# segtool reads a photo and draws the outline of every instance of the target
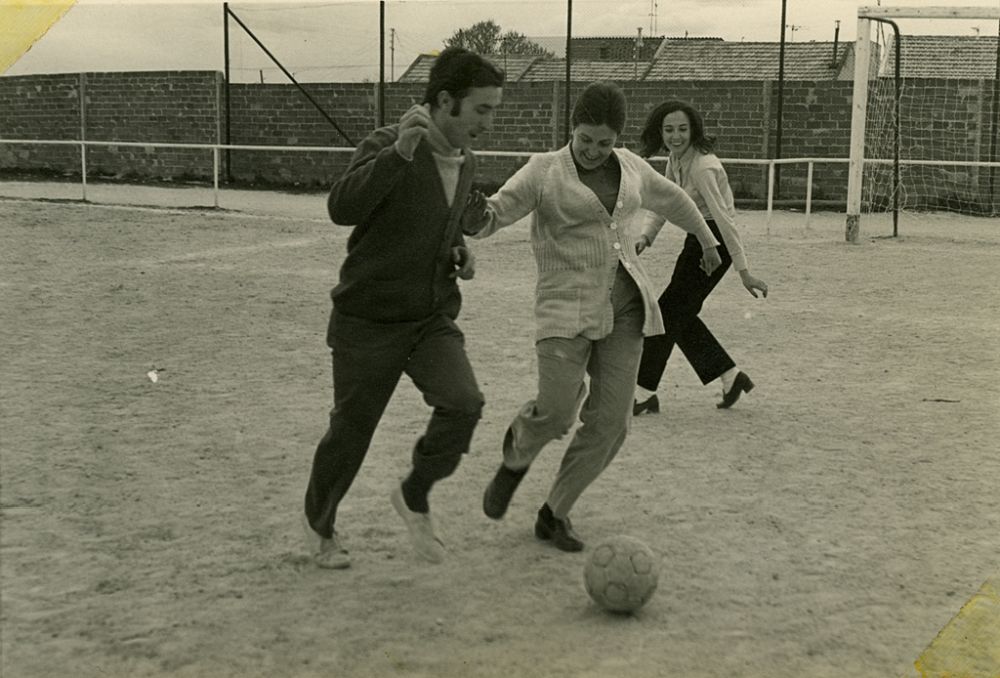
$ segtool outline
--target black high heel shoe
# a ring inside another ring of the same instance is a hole
[[[754,383],[744,372],[740,371],[737,375],[731,388],[728,392],[724,392],[722,401],[717,404],[717,408],[724,409],[728,409],[738,401],[743,392],[748,393],[754,388]]]
[[[644,413],[656,414],[660,412],[660,408],[658,398],[656,394],[653,395],[641,403],[634,399],[633,410],[633,416],[638,416]]]

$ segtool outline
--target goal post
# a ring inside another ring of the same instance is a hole
[[[908,7],[904,6],[888,7],[860,7],[858,11],[856,44],[855,44],[850,147],[849,156],[845,238],[849,242],[856,242],[860,236],[865,178],[866,156],[866,135],[870,105],[870,84],[879,78],[873,74],[873,45],[871,35],[872,23],[883,21],[893,22],[900,19],[933,19],[1000,20],[1000,6],[986,7]],[[1000,85],[994,83],[994,88]]]

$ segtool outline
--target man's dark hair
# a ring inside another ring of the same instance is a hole
[[[600,125],[604,124],[620,135],[624,128],[626,116],[626,104],[625,97],[622,91],[616,84],[609,82],[593,82],[587,86],[578,98],[574,106],[571,120],[573,127],[581,124]]]
[[[460,106],[460,100],[465,98],[471,88],[482,87],[502,87],[505,79],[504,71],[480,55],[460,47],[449,47],[440,53],[431,69],[428,83],[423,101],[436,108],[438,95],[441,91],[446,91],[456,100],[450,114],[456,115]]]

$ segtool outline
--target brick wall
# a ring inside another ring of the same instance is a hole
[[[128,142],[215,143],[219,140],[218,114],[221,80],[216,72],[149,72],[93,73],[84,75],[87,139]],[[88,148],[88,173],[121,177],[181,179],[210,177],[213,165],[211,151],[149,147],[104,146]]]
[[[340,84],[309,84],[305,86],[308,93],[327,113],[346,135],[347,139],[310,103],[304,94],[293,85],[244,84],[232,85],[230,92],[231,143],[235,145],[258,145],[348,147],[360,142],[376,124],[377,92],[373,85],[361,83]],[[232,179],[262,183],[278,183],[290,185],[327,185],[346,168],[350,153],[306,152],[277,152],[232,150],[230,154]]]
[[[76,74],[0,77],[0,138],[13,139],[62,140],[78,139],[80,134],[80,76]],[[29,170],[80,171],[80,153],[78,147],[0,144],[0,168],[15,168]]]
[[[907,104],[902,110],[903,127],[912,131],[901,142],[904,157],[915,152],[932,159],[944,159],[971,156],[988,161],[990,149],[989,135],[980,130],[997,129],[996,121],[989,118],[992,89],[992,83],[979,80],[952,80],[942,83],[938,81],[922,80],[906,84],[917,94],[904,98]],[[907,169],[911,176],[916,175],[923,189],[922,194],[916,197],[919,207],[960,209],[966,203],[989,191],[989,168],[963,167],[917,167]],[[1000,202],[1000,194],[994,185],[994,204]]]
[[[132,72],[0,77],[0,138],[53,140],[86,140],[131,142],[214,143],[218,141],[220,76],[215,72]],[[193,149],[170,149],[154,147],[94,146],[87,150],[88,175],[158,179],[211,178],[213,156],[208,151]],[[56,173],[80,174],[80,152],[77,146],[0,145],[0,169],[45,170]]]
[[[848,81],[785,82],[784,94],[781,156],[786,158],[801,157],[824,158],[847,158],[850,154],[852,82]],[[813,200],[825,200],[846,201],[848,163],[818,163],[814,166],[813,187]],[[803,164],[781,166],[779,172],[781,195],[787,197],[805,197],[808,167]],[[769,157],[773,157],[775,151],[776,125],[772,122],[769,128]],[[777,83],[772,83],[772,102],[777,102]]]
[[[144,72],[0,77],[0,138],[79,139],[82,115],[87,139],[112,141],[210,143],[225,141],[225,100],[221,74],[214,72]],[[703,112],[708,132],[718,137],[718,154],[724,158],[762,159],[775,155],[777,83],[771,81],[631,82],[622,84],[631,108],[622,143],[637,150],[641,125],[651,109],[667,98],[685,99]],[[293,84],[235,84],[230,89],[231,143],[245,145],[347,147],[351,145]],[[904,104],[904,125],[926,137],[931,156],[954,157],[946,139],[970,146],[986,161],[989,151],[992,81],[944,81],[907,83],[917,95]],[[846,158],[849,150],[852,83],[843,81],[790,82],[784,84],[782,157]],[[483,150],[536,151],[558,147],[564,138],[563,82],[508,84],[491,132],[480,141]],[[326,187],[343,171],[350,153],[235,151],[228,152],[230,176],[240,182],[285,186]],[[204,150],[117,147],[88,149],[88,172],[127,178],[211,180],[212,154]],[[328,113],[353,143],[360,141],[378,122],[376,85],[369,83],[306,84],[307,91]],[[47,170],[60,173],[79,173],[79,151],[74,147],[0,146],[0,170]],[[816,164],[812,197],[843,202],[846,196],[847,163],[821,164]],[[766,195],[766,168],[732,163],[728,169],[736,197],[763,199]],[[385,87],[386,120],[391,123],[423,96],[423,85],[392,82]],[[500,183],[524,162],[523,158],[482,158],[480,169],[484,183]],[[779,175],[782,198],[802,199],[805,195],[806,167],[784,166]],[[987,182],[988,172],[940,172],[935,182]],[[573,82],[569,96],[574,99],[586,84]]]
[[[231,143],[241,145],[284,145],[345,147],[351,145],[293,85],[247,85],[233,85],[231,92]],[[509,151],[535,151],[550,148],[554,145],[552,128],[554,87],[552,83],[527,83],[505,89],[504,104],[496,113],[493,130],[482,140],[484,149]],[[306,185],[329,185],[345,168],[351,158],[348,153],[235,151],[230,152],[233,178],[244,181],[295,183]],[[377,89],[373,84],[351,83],[347,84],[311,84],[306,87],[309,94],[333,119],[355,145],[378,124]],[[385,94],[387,123],[395,122],[408,108],[422,100],[424,89],[422,84],[390,83]],[[485,176],[502,180],[522,163],[523,159],[496,159],[483,157],[479,167]]]
[[[902,158],[915,157],[932,160],[976,159],[988,163],[997,144],[991,149],[991,136],[997,133],[998,119],[992,109],[993,80],[978,80],[913,78],[903,80],[900,113],[901,124],[900,153]],[[906,189],[901,201],[906,207],[916,209],[955,209],[976,211],[972,203],[982,204],[991,193],[994,207],[1000,204],[1000,169],[971,166],[904,166],[900,172]],[[893,140],[890,124],[894,114],[894,85],[889,81],[881,84],[880,92],[870,92],[868,111],[869,120],[881,119],[883,123],[870,125],[866,138],[867,156],[892,158]],[[887,205],[891,202],[892,168],[889,164],[866,169],[866,199]],[[867,194],[868,186],[875,192]]]

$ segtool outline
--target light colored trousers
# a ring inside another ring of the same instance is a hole
[[[640,292],[629,275],[620,267],[612,293],[614,325],[611,333],[598,341],[579,336],[571,338],[554,337],[541,340],[536,344],[538,364],[538,393],[535,399],[524,404],[512,422],[513,444],[505,453],[504,463],[509,469],[526,469],[549,441],[563,437],[572,426],[578,410],[581,425],[576,431],[566,451],[547,500],[554,516],[561,519],[565,518],[578,498],[609,464],[622,446],[630,426],[636,379],[643,346],[644,309]],[[586,374],[590,377],[589,391],[584,379]]]

